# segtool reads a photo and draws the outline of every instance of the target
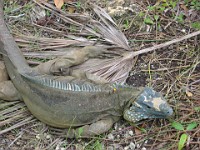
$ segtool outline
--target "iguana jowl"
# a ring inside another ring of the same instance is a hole
[[[28,66],[26,61],[11,35],[10,34],[5,25],[3,17],[3,3],[1,0],[0,5],[1,8],[0,13],[0,50],[3,55],[4,61],[9,75],[15,87],[28,108],[34,116],[43,122],[55,127],[65,128],[70,127],[82,127],[83,129],[81,136],[93,136],[108,131],[117,120],[122,116],[127,120],[133,122],[148,118],[165,118],[173,114],[172,109],[161,95],[150,88],[145,87],[135,88],[136,87],[123,86],[115,84],[98,84],[92,81],[83,79],[78,79],[74,76],[67,76],[62,79],[54,77],[50,75],[44,75],[40,70],[41,66],[35,69]],[[78,52],[79,56],[72,52],[71,55],[67,56],[63,59],[59,59],[52,61],[50,68],[54,65],[54,69],[59,70],[61,66],[70,67],[86,60],[90,57],[97,55],[100,53],[99,49],[94,47],[86,47]],[[78,134],[78,129],[71,129],[69,133],[68,137],[74,137]]]

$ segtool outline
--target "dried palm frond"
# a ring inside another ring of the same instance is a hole
[[[129,44],[128,46],[128,41],[124,34],[118,29],[117,30],[117,26],[110,16],[106,13],[107,12],[98,6],[93,4],[93,9],[95,13],[99,16],[100,20],[100,22],[96,22],[93,24],[91,24],[99,29],[99,32],[105,40],[110,41],[110,43],[114,44],[118,46],[127,50],[131,50]]]
[[[30,114],[25,105],[23,102],[16,101],[14,102],[8,102],[1,100],[0,101],[0,126],[1,130],[0,131],[0,135],[9,131],[20,127],[31,122],[35,121],[34,117]]]
[[[118,29],[117,30],[117,26],[110,16],[101,8],[93,4],[91,4],[94,11],[98,17],[99,18],[95,18],[85,13],[86,14],[73,13],[75,14],[68,13],[58,9],[52,5],[44,1],[38,1],[34,0],[35,4],[36,3],[45,9],[50,11],[62,21],[55,23],[58,25],[61,23],[63,24],[74,25],[76,28],[76,32],[75,33],[71,32],[73,33],[62,32],[63,35],[69,38],[76,40],[80,39],[80,36],[74,36],[77,35],[94,36],[91,41],[95,41],[102,42],[105,44],[112,45],[123,48],[127,50],[131,50],[128,44],[128,41],[124,34]],[[55,26],[56,28],[53,30],[57,30],[59,32],[57,28],[59,26]],[[68,30],[67,29],[66,25],[65,26],[64,30]],[[85,37],[81,37],[82,39]],[[43,28],[43,26],[40,27]],[[64,25],[59,25],[62,26]]]
[[[47,41],[40,41],[40,45],[42,50],[50,48],[56,50],[56,52],[49,51],[37,53],[25,53],[26,56],[36,56],[42,58],[48,57],[50,55],[58,57],[67,51],[67,49],[72,49],[68,46],[77,46],[77,47],[89,45],[94,45],[109,48],[108,52],[110,56],[119,56],[112,59],[90,60],[84,64],[80,65],[79,68],[90,72],[94,74],[102,77],[110,82],[124,82],[133,66],[135,57],[143,53],[146,53],[169,45],[197,35],[200,33],[196,32],[174,40],[145,49],[138,51],[134,52],[130,47],[127,39],[123,33],[118,29],[116,24],[110,16],[103,9],[96,5],[90,3],[94,15],[90,15],[86,13],[78,14],[80,13],[74,13],[72,14],[58,9],[52,5],[44,1],[38,1],[34,0],[34,2],[43,8],[52,12],[53,16],[54,15],[61,20],[55,23],[55,26],[48,27],[39,26],[45,30],[52,30],[57,32],[70,39],[60,39],[57,46],[53,39],[51,44]],[[75,32],[67,33],[68,29],[67,25],[73,25],[76,27]],[[65,46],[65,51],[61,50],[61,51],[55,48],[60,48]],[[61,32],[56,28],[62,27],[63,31]],[[88,36],[92,36],[92,39],[85,38]],[[61,44],[61,40],[63,40],[63,44]],[[53,44],[56,47],[52,47]]]
[[[85,70],[89,71],[92,73],[102,77],[110,82],[119,82],[124,83],[126,79],[128,76],[129,71],[132,69],[134,61],[134,58],[139,55],[145,53],[158,49],[165,47],[170,45],[184,40],[198,35],[200,34],[200,31],[195,31],[197,32],[194,32],[185,36],[172,40],[155,46],[143,49],[138,51],[132,52],[127,52],[121,57],[116,58],[107,62],[102,65],[102,64],[95,65],[95,67],[91,67],[88,65],[84,66]]]

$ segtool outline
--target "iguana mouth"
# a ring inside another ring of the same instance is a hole
[[[161,110],[165,110],[161,112],[159,111],[155,111],[152,113],[150,113],[150,112],[143,109],[138,109],[138,107],[134,105],[130,107],[130,109],[125,111],[124,114],[124,118],[129,121],[132,122],[136,122],[144,119],[157,118],[166,118],[172,115],[173,113],[173,112],[172,108],[168,106],[162,108],[164,109]]]

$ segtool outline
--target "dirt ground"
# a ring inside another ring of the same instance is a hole
[[[136,124],[131,124],[122,119],[113,126],[112,130],[102,135],[88,139],[67,139],[65,136],[65,130],[57,129],[51,127],[39,121],[30,114],[24,103],[20,101],[8,102],[0,100],[0,150],[32,150],[93,150],[160,150],[177,150],[183,134],[188,135],[183,149],[188,150],[200,150],[200,35],[178,43],[147,53],[137,56],[134,60],[134,64],[126,81],[128,85],[136,86],[150,86],[163,94],[174,111],[173,117],[166,119],[161,119],[145,120]],[[94,1],[90,0],[106,10],[113,18],[120,30],[124,33],[133,49],[138,50],[168,41],[188,34],[195,31],[200,30],[200,4],[198,0],[180,1],[155,1],[151,0],[143,1],[130,0]],[[15,38],[17,43],[24,53],[28,61],[32,66],[49,59],[42,55],[36,59],[25,53],[34,50],[43,50],[40,44],[28,38],[32,36],[46,38],[63,38],[68,36],[66,35],[83,36],[75,32],[73,26],[68,26],[68,23],[63,24],[59,22],[59,17],[49,10],[44,11],[43,7],[36,4],[34,1],[20,0],[15,1],[5,1],[5,17],[8,27]],[[63,8],[66,13],[90,13],[85,1],[74,1]],[[173,126],[173,122],[179,122],[179,127],[183,126],[185,130],[181,130]],[[197,124],[190,130],[186,127],[191,124]],[[53,5],[53,2],[49,0],[48,3]],[[91,39],[92,35],[86,38]],[[42,44],[45,47],[46,42]],[[1,116],[6,115],[6,117]]]

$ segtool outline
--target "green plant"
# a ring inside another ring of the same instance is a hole
[[[150,17],[146,17],[144,20],[144,23],[150,25],[154,24],[154,22]]]
[[[78,130],[78,137],[82,137],[81,136],[83,132],[83,127],[79,127]]]
[[[143,11],[139,12],[139,17],[144,17],[146,15],[142,12]]]
[[[89,142],[85,147],[84,149],[87,150],[103,150],[104,148],[103,144],[97,139],[96,141],[95,139],[90,141]]]
[[[176,12],[174,10],[176,9],[174,9],[177,5],[177,0],[163,0],[156,3],[156,4],[152,6],[148,6],[147,8],[150,12],[154,14],[152,18],[148,16],[144,19],[144,23],[150,25],[156,24],[154,25],[156,25],[156,29],[159,30],[161,29],[161,25],[159,24],[161,24],[159,20],[160,18],[160,14],[165,13],[164,11],[168,9],[170,9],[170,15],[173,19],[176,15]],[[183,21],[183,16],[179,16],[178,21],[181,22]]]
[[[147,8],[151,11],[155,11],[161,13],[165,10],[169,8],[174,9],[176,6],[178,1],[176,0],[163,0],[161,1],[155,5],[153,6],[148,6]]]
[[[76,4],[76,8],[79,9],[81,9],[81,2],[79,0]]]
[[[70,25],[69,30],[71,32],[76,32],[77,31],[76,26],[72,25]]]
[[[198,0],[184,0],[186,6],[195,10],[200,10],[200,1]]]
[[[125,19],[124,22],[123,26],[125,30],[129,28],[130,24],[128,19]]]
[[[143,133],[147,133],[147,130],[144,128],[139,126],[134,123],[129,122],[131,126],[132,126],[138,129]]]
[[[103,146],[102,143],[99,142],[99,140],[95,140],[97,141],[94,143],[94,149],[97,150],[103,150]]]
[[[200,106],[198,107],[194,107],[194,110],[198,112],[200,112]]]
[[[177,17],[176,20],[181,23],[185,22],[184,21],[184,16],[181,12]]]
[[[189,136],[188,131],[189,131],[197,127],[199,125],[195,122],[193,122],[189,124],[188,123],[186,128],[184,128],[184,125],[178,122],[172,122],[171,126],[172,124],[172,128],[173,127],[177,130],[185,132],[181,134],[178,145],[178,150],[182,150]]]
[[[191,24],[192,28],[194,28],[200,30],[200,22],[194,22]]]

